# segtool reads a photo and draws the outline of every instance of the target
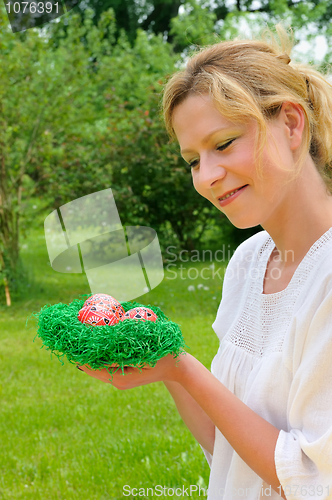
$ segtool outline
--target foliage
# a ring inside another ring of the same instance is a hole
[[[191,186],[190,174],[167,137],[159,113],[159,103],[162,79],[166,74],[174,71],[177,58],[163,38],[140,31],[132,48],[124,32],[114,44],[115,21],[112,11],[104,13],[97,27],[92,24],[93,11],[86,10],[83,22],[77,14],[70,16],[67,33],[62,33],[58,46],[54,49],[50,30],[47,37],[40,36],[38,30],[29,29],[24,38],[4,31],[0,35],[0,51],[1,159],[1,224],[0,228],[3,277],[14,276],[19,264],[20,235],[32,225],[38,213],[50,211],[78,197],[110,187],[114,190],[123,224],[150,225],[163,234],[165,242],[176,235],[181,245],[188,241],[191,247],[199,240],[211,212],[207,202],[196,195]],[[67,18],[63,17],[56,26],[58,36]]]
[[[5,275],[13,277],[19,265],[19,236],[29,225],[32,215],[29,211],[29,201],[36,191],[36,187],[45,183],[48,176],[48,166],[50,158],[61,157],[61,149],[54,147],[53,139],[55,135],[61,140],[75,131],[82,120],[82,112],[88,124],[95,108],[90,99],[91,87],[88,83],[89,79],[89,63],[84,56],[84,47],[74,42],[80,30],[73,16],[73,27],[69,31],[66,43],[61,44],[56,52],[50,57],[47,40],[40,36],[37,30],[30,30],[27,36],[23,39],[3,29],[0,34],[0,108],[1,112],[0,141],[1,170],[0,215],[0,249]],[[1,8],[1,25],[4,26],[5,9]]]
[[[182,11],[174,18],[170,20],[170,35],[176,51],[187,51],[192,47],[208,45],[217,41],[230,39],[241,35],[244,31],[246,36],[250,34],[256,35],[267,26],[273,29],[274,25],[279,22],[283,22],[287,26],[292,26],[295,37],[295,42],[299,41],[299,37],[310,40],[319,34],[324,34],[330,47],[332,32],[329,20],[332,14],[332,7],[330,2],[316,0],[311,2],[303,0],[296,2],[291,2],[287,0],[268,0],[257,2],[249,0],[227,3],[227,8],[224,2],[218,1],[214,3],[214,7],[198,0],[189,0],[182,5]]]
[[[218,213],[207,200],[199,196],[193,188],[190,171],[185,163],[181,158],[177,146],[169,141],[159,114],[159,94],[151,89],[144,106],[131,110],[127,110],[118,123],[119,134],[112,154],[113,184],[118,207],[124,222],[141,225],[149,225],[155,228],[158,232],[163,248],[171,244],[175,244],[180,248],[194,248],[198,246],[206,227],[214,217],[220,217]]]
[[[171,20],[171,27],[170,34],[172,37],[176,50],[183,50],[194,45],[204,46],[218,41],[218,29],[216,29],[216,24],[217,18],[216,14],[195,1],[192,0],[184,5],[183,12]]]
[[[188,16],[197,20],[197,9],[205,12],[204,16],[208,19],[208,25],[211,19],[215,18],[216,22],[212,31],[218,34],[223,27],[233,27],[239,19],[245,17],[259,23],[277,22],[281,20],[287,20],[296,29],[313,24],[314,31],[321,33],[325,32],[328,37],[328,41],[331,41],[331,30],[330,21],[332,14],[332,3],[327,0],[262,0],[258,2],[254,0],[235,0],[227,2],[223,0],[216,0],[212,3],[203,1],[191,0],[147,0],[140,2],[136,0],[88,0],[78,3],[73,10],[82,14],[86,7],[92,8],[95,13],[93,23],[97,25],[102,14],[111,7],[114,9],[116,24],[115,38],[119,36],[123,29],[132,45],[136,38],[137,29],[141,28],[149,33],[160,34],[167,38],[168,42],[173,43],[176,37],[172,29],[172,19],[180,16],[187,27],[189,22],[184,18]],[[190,39],[194,35],[194,44],[199,43],[204,31],[200,26],[193,24],[183,36]],[[184,48],[178,43],[175,48],[180,51]],[[194,8],[194,12],[188,13],[189,8]],[[196,29],[199,33],[198,38],[195,33]],[[183,7],[185,14],[181,14]]]
[[[152,226],[157,230],[163,247],[175,240],[179,246],[188,245],[192,248],[199,241],[214,209],[207,201],[197,195],[192,187],[191,176],[175,145],[170,143],[164,128],[159,109],[163,78],[174,71],[177,58],[173,54],[170,46],[159,36],[150,35],[139,29],[134,46],[130,46],[124,34],[107,54],[97,46],[96,40],[102,43],[100,31],[88,23],[89,39],[93,42],[89,50],[85,49],[86,57],[90,54],[94,57],[93,70],[90,74],[90,86],[95,89],[95,96],[99,104],[95,123],[82,123],[73,137],[67,136],[65,142],[57,145],[62,156],[54,156],[50,162],[48,182],[39,187],[49,198],[55,187],[53,195],[56,207],[73,198],[108,187],[112,187],[123,224]],[[64,181],[59,184],[58,178]]]

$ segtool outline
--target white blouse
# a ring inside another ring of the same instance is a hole
[[[211,366],[212,373],[230,390],[253,410],[280,430],[275,451],[276,472],[288,500],[332,499],[332,227],[312,245],[312,246],[297,268],[288,286],[278,293],[263,294],[263,282],[269,257],[276,245],[266,231],[262,231],[249,238],[237,248],[228,265],[224,277],[222,298],[213,327],[220,340],[220,346]],[[237,499],[256,500],[263,498],[277,499],[281,496],[269,487],[237,454],[217,428],[213,456],[204,450],[211,469],[207,500],[233,500]]]

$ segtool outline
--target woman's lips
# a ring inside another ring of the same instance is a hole
[[[240,188],[233,194],[224,199],[219,199],[219,202],[220,206],[224,206],[230,203],[239,196],[248,185],[246,185]]]

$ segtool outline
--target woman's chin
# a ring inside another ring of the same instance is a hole
[[[250,219],[247,217],[230,217],[225,214],[226,216],[232,224],[232,225],[238,229],[247,229],[255,227],[261,224],[261,221]]]

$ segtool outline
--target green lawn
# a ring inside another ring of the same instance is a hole
[[[0,499],[63,500],[81,499],[98,500],[135,498],[127,493],[129,488],[153,488],[157,485],[178,488],[196,485],[208,487],[209,468],[200,448],[183,423],[176,410],[172,399],[162,383],[121,391],[87,376],[66,361],[63,365],[45,349],[40,349],[42,343],[38,338],[33,342],[36,330],[33,320],[26,323],[27,317],[47,303],[69,302],[83,293],[90,293],[86,279],[81,275],[63,275],[52,270],[49,263],[43,234],[33,233],[23,244],[23,257],[31,277],[31,283],[22,299],[10,308],[6,307],[1,296],[0,309],[0,425],[1,445],[0,466]],[[172,320],[180,324],[190,352],[209,368],[218,347],[218,340],[211,328],[221,296],[222,279],[202,279],[201,273],[204,268],[204,277],[211,275],[209,268],[210,262],[178,264],[168,270],[162,283],[153,291],[139,298],[140,302],[158,305]],[[197,289],[198,284],[208,286],[209,290]],[[187,291],[190,285],[195,287],[195,291]],[[186,267],[180,272],[178,268],[180,264]],[[222,268],[223,263],[216,263],[217,268]]]

